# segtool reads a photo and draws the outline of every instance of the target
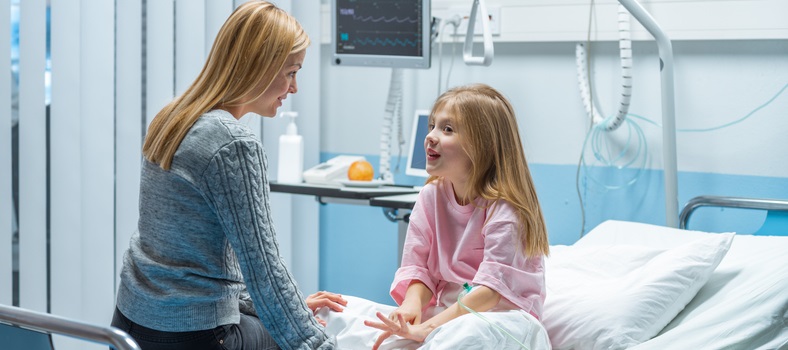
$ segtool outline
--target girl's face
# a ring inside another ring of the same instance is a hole
[[[454,183],[455,189],[463,187],[469,177],[472,167],[471,159],[462,147],[459,137],[461,130],[457,130],[456,117],[445,112],[445,110],[440,110],[435,113],[433,117],[429,122],[429,131],[425,139],[425,146],[427,162],[426,169],[429,174],[435,176],[441,176]]]
[[[262,116],[274,117],[278,108],[282,106],[282,101],[286,99],[287,95],[293,93],[297,92],[296,74],[302,66],[305,55],[305,51],[290,54],[281,70],[277,74],[271,84],[262,95],[248,104],[249,110]],[[254,90],[259,92],[259,89]]]

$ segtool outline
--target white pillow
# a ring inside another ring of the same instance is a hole
[[[624,245],[551,246],[551,255],[546,261],[546,277],[547,297],[545,302],[542,321],[548,332],[554,349],[624,349],[638,344],[653,337],[679,313],[705,283],[727,252],[735,235],[729,233],[707,236],[670,249],[652,248],[644,246]]]

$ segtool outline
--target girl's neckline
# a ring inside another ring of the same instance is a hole
[[[473,211],[476,207],[475,203],[475,199],[470,201],[466,204],[462,204],[458,201],[455,193],[454,186],[452,182],[445,179],[444,178],[443,183],[444,194],[451,205],[456,210],[463,213],[468,213]]]

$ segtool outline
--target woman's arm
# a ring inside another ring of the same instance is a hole
[[[248,291],[253,300],[258,316],[277,343],[284,348],[308,348],[333,347],[334,342],[327,334],[307,305],[294,278],[285,265],[279,253],[276,235],[271,216],[267,185],[267,176],[262,145],[254,139],[244,138],[227,144],[217,152],[205,174],[209,195],[212,199],[226,236],[235,254]]]

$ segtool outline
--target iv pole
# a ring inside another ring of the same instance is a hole
[[[661,95],[663,143],[663,152],[666,216],[666,223],[668,227],[678,228],[678,212],[677,163],[675,118],[675,107],[673,61],[673,54],[671,41],[646,10],[636,0],[619,0],[620,4],[626,8],[634,18],[638,20],[655,39],[657,43],[660,61]]]

